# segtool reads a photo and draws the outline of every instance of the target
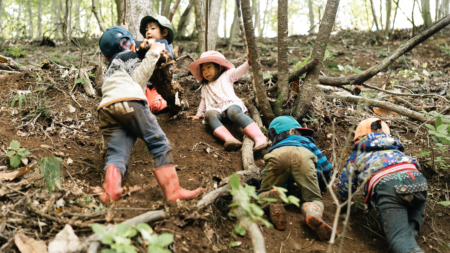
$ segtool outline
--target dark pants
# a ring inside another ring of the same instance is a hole
[[[106,157],[106,166],[111,165],[115,165],[120,171],[123,176],[129,164],[129,160],[132,148],[137,138],[144,140],[148,149],[153,155],[154,164],[155,168],[169,164],[173,164],[173,159],[170,144],[160,127],[155,117],[150,111],[148,105],[142,101],[127,101],[115,103],[105,108],[99,109],[99,124],[107,150]]]
[[[252,119],[243,113],[241,107],[237,105],[231,105],[225,112],[226,115],[228,119],[237,124],[243,128],[247,127],[249,125],[254,122]],[[221,126],[223,126],[222,121],[223,123],[224,118],[218,111],[212,110],[210,110],[205,113],[205,118],[208,123],[211,127],[214,130]]]
[[[420,233],[426,205],[427,189],[427,185],[426,180],[420,172],[411,172],[415,180],[410,176],[408,172],[402,172],[388,175],[382,178],[375,188],[374,201],[375,206],[379,211],[384,230],[388,241],[390,252],[397,253],[408,253],[419,248],[419,247],[414,237]],[[402,177],[402,182],[397,178]]]

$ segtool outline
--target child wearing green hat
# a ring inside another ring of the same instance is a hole
[[[157,42],[163,43],[167,51],[173,56],[174,56],[172,44],[174,36],[174,31],[173,27],[171,23],[166,17],[158,15],[159,16],[146,16],[141,20],[140,25],[140,32],[145,39],[153,39]],[[149,80],[147,83],[147,88],[145,93],[148,101],[150,110],[154,113],[157,113],[167,108],[167,103],[162,97],[156,90],[150,82]]]
[[[314,130],[302,127],[295,119],[289,116],[281,116],[274,119],[269,126],[269,138],[274,145],[264,157],[265,163],[259,196],[265,198],[277,198],[278,202],[269,204],[271,221],[277,229],[285,229],[287,222],[286,217],[286,213],[277,190],[272,190],[273,186],[284,187],[287,185],[291,185],[295,182],[301,193],[301,199],[303,203],[301,207],[302,213],[304,214],[307,225],[314,230],[321,240],[328,240],[331,235],[332,228],[322,220],[322,216],[324,208],[321,195],[320,183],[324,180],[328,182],[332,173],[332,167],[323,153],[317,147],[312,137]]]

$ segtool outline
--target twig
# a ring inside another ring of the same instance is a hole
[[[400,96],[404,96],[419,97],[437,97],[445,101],[445,102],[449,102],[445,97],[435,94],[409,94],[392,92],[387,90],[384,90],[380,88],[368,85],[364,83],[359,84],[364,87],[377,90],[388,94]]]
[[[47,59],[56,65],[57,67],[62,68],[68,68],[63,66],[62,66],[58,64],[43,54],[39,51],[36,51],[39,53]]]
[[[281,243],[280,249],[280,253],[282,252],[283,243],[287,241],[289,239],[291,232],[291,230],[290,230],[288,235],[286,239],[282,242]]]

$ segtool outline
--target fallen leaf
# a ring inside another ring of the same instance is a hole
[[[26,158],[22,158],[21,161],[25,166],[28,165],[28,158],[24,157]]]
[[[76,252],[80,242],[79,238],[76,236],[71,226],[67,224],[66,224],[63,230],[62,230],[57,234],[55,238],[49,245],[48,251],[54,253],[67,253]]]
[[[68,108],[70,113],[74,113],[76,110],[72,105],[68,105]]]
[[[374,108],[373,111],[378,115],[382,117],[386,117],[390,115],[398,115],[397,113],[383,108]]]
[[[67,159],[67,164],[70,165],[74,164],[73,163],[73,160],[70,158]]]
[[[13,172],[5,173],[0,173],[0,179],[4,179],[10,181],[23,175],[32,170],[33,166],[27,166],[29,167],[24,167],[17,170]]]
[[[18,232],[15,236],[14,240],[17,247],[21,253],[46,253],[47,251],[47,247],[44,241],[37,241],[34,239],[28,237],[22,232]]]

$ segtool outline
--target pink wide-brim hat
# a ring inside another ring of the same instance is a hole
[[[227,70],[236,68],[235,67],[230,61],[229,61],[220,53],[216,51],[207,51],[203,53],[202,54],[200,58],[200,59],[190,64],[189,69],[195,78],[199,81],[203,80],[202,72],[200,66],[202,64],[212,62],[212,63],[216,63],[226,68]]]

